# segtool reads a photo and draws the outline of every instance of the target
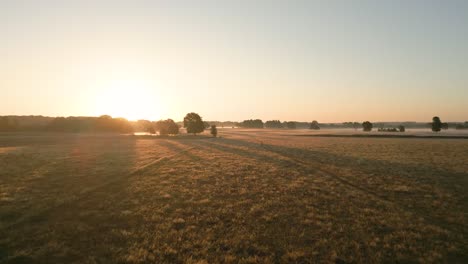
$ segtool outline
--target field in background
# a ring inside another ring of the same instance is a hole
[[[220,138],[184,135],[164,138],[144,136],[109,136],[46,134],[0,135],[0,262],[11,263],[138,263],[147,262],[185,263],[341,262],[436,262],[464,263],[468,260],[467,236],[468,232],[468,139],[346,138],[300,137],[298,131],[219,129]]]

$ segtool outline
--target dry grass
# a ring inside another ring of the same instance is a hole
[[[466,263],[468,259],[467,234],[468,140],[337,138],[294,137],[271,131],[253,132],[220,129],[221,138],[194,137],[144,138],[124,136],[22,135],[0,135],[0,251],[0,262],[81,263],[239,263],[393,262],[435,262]]]

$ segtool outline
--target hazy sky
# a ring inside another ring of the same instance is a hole
[[[55,116],[108,114],[132,119],[141,118],[151,119],[170,118],[180,121],[187,112],[196,111],[209,120],[241,120],[251,118],[331,122],[372,120],[377,121],[407,120],[428,121],[437,114],[445,121],[468,121],[468,1],[407,1],[346,1],[220,1],[180,1],[134,0],[128,1],[0,0],[0,115],[19,114],[37,114]]]

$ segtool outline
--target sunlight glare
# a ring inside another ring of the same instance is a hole
[[[140,119],[156,120],[159,113],[158,109],[162,109],[156,92],[150,83],[140,80],[115,80],[106,85],[101,88],[96,96],[95,109],[95,115],[102,115],[106,114],[115,117],[122,117],[134,121]]]

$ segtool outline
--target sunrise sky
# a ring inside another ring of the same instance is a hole
[[[0,0],[0,115],[41,115],[56,116],[108,114],[133,119],[151,119],[172,118],[180,121],[187,112],[196,111],[207,120],[240,120],[252,118],[328,122],[357,121],[428,121],[437,114],[445,121],[468,121],[468,1],[328,1],[141,1],[98,1]]]

